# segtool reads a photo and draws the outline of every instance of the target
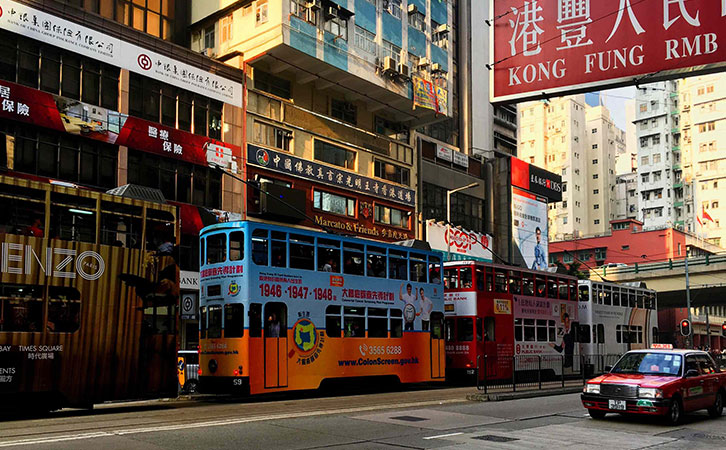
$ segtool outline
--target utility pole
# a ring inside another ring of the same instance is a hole
[[[687,348],[693,348],[693,324],[691,310],[690,288],[689,275],[689,270],[688,261],[689,249],[686,249],[685,266],[686,297],[688,314],[688,319],[690,324],[689,331],[689,336],[687,336]]]
[[[710,340],[710,330],[709,311],[710,307],[709,306],[705,306],[706,322],[707,344],[703,347],[707,347],[710,348],[711,341]]]

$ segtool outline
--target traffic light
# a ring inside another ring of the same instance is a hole
[[[726,337],[726,323],[725,321],[722,325],[722,336]]]
[[[683,319],[680,323],[680,331],[683,336],[690,336],[691,332],[691,324],[690,320],[686,319]]]

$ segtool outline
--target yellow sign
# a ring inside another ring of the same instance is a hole
[[[185,383],[185,365],[186,365],[184,357],[178,357],[178,361],[177,365],[178,371],[178,379],[179,385],[183,387]]]
[[[511,304],[511,300],[501,299],[494,299],[494,314],[502,314],[511,315],[512,313]]]

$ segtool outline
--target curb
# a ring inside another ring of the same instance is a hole
[[[543,390],[537,390],[517,392],[486,394],[481,393],[469,394],[465,397],[470,401],[486,402],[493,401],[501,401],[521,399],[550,396],[578,393],[582,392],[582,387],[568,387],[564,388]]]

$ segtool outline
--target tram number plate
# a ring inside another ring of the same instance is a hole
[[[609,400],[609,409],[614,410],[626,410],[626,401],[624,400]]]

